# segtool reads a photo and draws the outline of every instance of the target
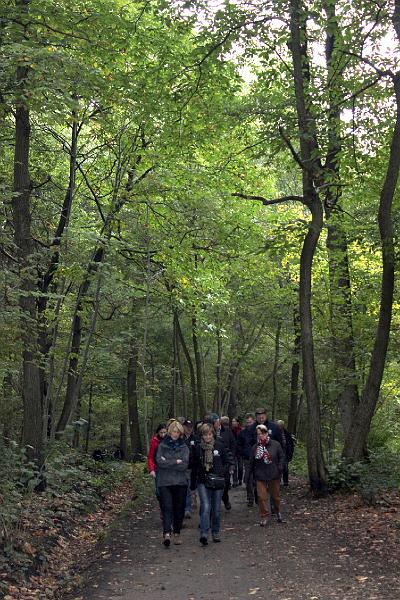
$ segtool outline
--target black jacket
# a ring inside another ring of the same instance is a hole
[[[224,444],[227,449],[232,455],[232,460],[236,453],[236,439],[230,427],[226,427],[221,425],[221,430],[220,428],[219,436],[217,433],[217,439],[220,439]]]
[[[287,462],[290,462],[292,460],[294,452],[294,441],[292,436],[287,429],[283,429],[282,434],[282,448],[286,457]]]
[[[254,477],[256,481],[269,481],[278,479],[279,481],[286,463],[286,458],[284,453],[280,444],[274,440],[270,439],[268,444],[266,447],[269,453],[271,462],[267,464],[264,460],[255,458],[258,444],[254,445],[251,451],[250,466],[251,469],[254,473]]]
[[[214,444],[214,449],[213,466],[209,472],[225,477],[230,468],[234,466],[233,458],[230,452],[219,438],[216,438]],[[191,487],[192,490],[196,488],[199,483],[205,483],[204,452],[205,451],[201,448],[201,444],[199,441],[194,447],[192,458]]]
[[[246,460],[250,459],[251,450],[255,442],[254,437],[253,425],[247,426],[241,430],[237,439],[237,452],[239,456]]]

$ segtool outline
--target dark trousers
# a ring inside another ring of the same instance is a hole
[[[255,499],[255,494],[253,478],[253,473],[250,468],[250,461],[245,459],[243,460],[244,468],[244,480],[246,487],[247,497],[247,501],[253,503]]]
[[[286,462],[282,473],[282,477],[284,485],[288,485],[289,474],[288,463]]]
[[[241,484],[243,480],[243,459],[240,455],[235,458],[235,470],[233,476],[233,484],[236,485]]]
[[[222,500],[225,505],[229,503],[229,490],[231,486],[230,483],[230,475],[226,475],[228,476],[225,476],[225,486],[223,491]]]
[[[163,516],[163,533],[170,533],[172,528],[174,533],[180,534],[184,517],[185,506],[187,490],[187,485],[182,486],[178,485],[173,485],[171,486],[161,486],[158,488]]]

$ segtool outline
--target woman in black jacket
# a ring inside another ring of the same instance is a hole
[[[178,421],[173,420],[168,427],[168,434],[160,442],[158,446],[156,455],[157,473],[157,485],[159,493],[163,519],[163,542],[166,547],[170,546],[172,528],[174,535],[174,544],[181,544],[180,533],[184,516],[185,505],[187,490],[187,471],[189,463],[189,449],[183,439],[184,432],[183,427]]]
[[[208,533],[211,526],[212,538],[214,542],[220,542],[220,519],[221,501],[224,490],[226,473],[234,467],[233,460],[229,452],[222,441],[214,437],[214,431],[212,426],[208,424],[203,424],[200,430],[200,439],[195,447],[192,458],[191,490],[197,488],[200,500],[200,543],[204,546],[208,544]]]

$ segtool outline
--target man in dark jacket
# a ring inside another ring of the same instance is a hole
[[[268,493],[271,496],[277,518],[278,523],[282,522],[280,511],[280,481],[285,463],[285,456],[279,442],[272,440],[269,436],[267,427],[262,423],[256,426],[257,442],[252,448],[250,460],[250,466],[254,473],[254,478],[256,483],[258,503],[260,514],[260,525],[265,527],[269,513],[268,506]]]
[[[284,486],[289,486],[288,480],[289,474],[288,463],[292,460],[294,452],[294,441],[292,436],[289,432],[284,426],[285,424],[283,420],[278,420],[277,424],[280,429],[282,438],[282,448],[284,452],[286,460],[284,469],[282,475],[283,482]]]
[[[236,451],[236,441],[230,427],[225,427],[221,424],[219,416],[212,412],[208,417],[213,426],[216,438],[221,440],[228,452],[230,462],[231,466],[225,476],[226,480],[225,486],[222,498],[226,510],[231,510],[231,504],[229,499],[230,477],[234,470],[234,458]]]
[[[252,437],[253,435],[252,443],[252,447],[257,441],[256,427],[261,424],[266,425],[270,439],[274,440],[278,442],[282,445],[282,436],[281,431],[277,424],[273,421],[268,420],[267,412],[265,408],[257,408],[255,413],[256,417],[256,421],[253,426],[252,431]]]
[[[253,413],[247,413],[245,416],[245,427],[240,432],[237,441],[237,446],[238,454],[243,458],[244,474],[244,482],[246,486],[247,498],[247,503],[249,507],[254,506],[254,489],[252,472],[250,468],[250,457],[251,449],[254,444],[253,428],[255,421]]]

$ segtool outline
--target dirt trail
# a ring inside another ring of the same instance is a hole
[[[338,598],[345,600],[398,600],[400,596],[400,583],[397,545],[397,555],[374,552],[370,544],[361,545],[347,518],[342,528],[337,526],[340,518],[340,497],[311,502],[307,497],[304,482],[294,480],[293,484],[282,491],[282,512],[286,522],[279,525],[273,517],[265,528],[258,526],[258,508],[247,508],[244,489],[240,487],[231,491],[232,510],[228,512],[222,507],[221,544],[211,543],[205,548],[199,546],[197,516],[185,521],[185,528],[182,533],[183,544],[165,549],[161,543],[161,528],[156,506],[119,521],[108,541],[99,548],[98,557],[87,572],[83,589],[63,600],[233,600],[253,599],[272,600],[328,600]]]

